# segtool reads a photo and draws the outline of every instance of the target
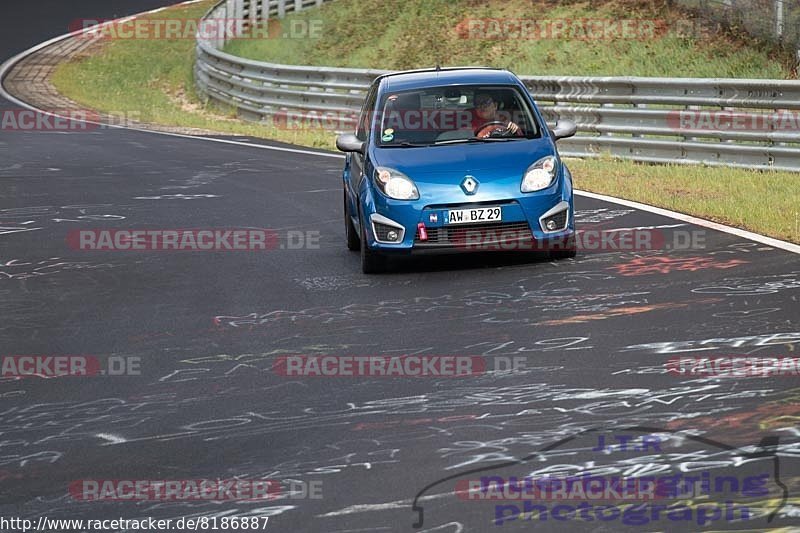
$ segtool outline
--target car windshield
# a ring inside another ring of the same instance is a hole
[[[380,112],[375,133],[378,146],[386,148],[403,148],[477,142],[512,141],[540,137],[540,131],[528,105],[517,88],[509,86],[470,86],[438,87],[390,93],[385,96],[379,108]]]

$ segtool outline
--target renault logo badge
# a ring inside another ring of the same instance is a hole
[[[465,194],[470,195],[474,195],[476,192],[479,184],[477,180],[473,176],[467,175],[461,183],[461,187]]]

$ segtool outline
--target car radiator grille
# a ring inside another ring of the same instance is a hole
[[[494,242],[507,242],[511,240],[517,240],[532,239],[533,237],[527,222],[509,222],[511,223],[475,224],[442,227],[436,228],[426,228],[428,239],[423,241],[418,230],[415,239],[415,245],[468,245],[473,243],[488,244]]]

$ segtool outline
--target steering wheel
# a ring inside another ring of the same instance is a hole
[[[475,137],[479,138],[500,137],[508,135],[510,133],[507,122],[494,120],[486,123],[479,127],[475,131]]]

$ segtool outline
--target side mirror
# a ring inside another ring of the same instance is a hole
[[[574,136],[577,130],[577,125],[573,121],[564,119],[558,121],[554,129],[550,130],[554,140],[557,140]]]
[[[365,142],[360,140],[353,134],[342,134],[336,137],[336,146],[338,150],[345,152],[353,152],[364,153]]]

